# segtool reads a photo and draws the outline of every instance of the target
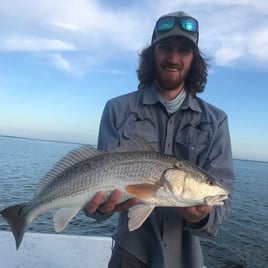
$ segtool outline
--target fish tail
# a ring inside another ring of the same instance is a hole
[[[10,226],[12,232],[14,236],[16,243],[16,249],[18,250],[19,247],[23,238],[23,237],[28,225],[27,218],[26,219],[25,215],[22,215],[21,210],[23,206],[24,205],[16,205],[14,206],[13,206],[6,208],[0,212],[3,218],[7,221]]]

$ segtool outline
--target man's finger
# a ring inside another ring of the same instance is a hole
[[[98,209],[100,212],[105,213],[109,213],[113,211],[115,207],[121,196],[121,191],[117,189],[115,189],[110,195],[107,199]]]
[[[98,192],[88,203],[86,206],[86,209],[89,214],[94,213],[98,208],[103,201],[105,192]]]
[[[204,205],[198,205],[200,206],[196,206],[196,210],[201,213],[210,213],[212,209],[212,206]]]
[[[131,207],[140,203],[140,199],[136,198],[131,198],[133,199],[129,199],[117,205],[116,206],[114,210],[115,211],[119,212],[121,211],[125,211],[129,209]]]

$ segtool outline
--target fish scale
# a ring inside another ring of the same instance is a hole
[[[16,245],[18,249],[28,226],[39,215],[53,209],[58,209],[54,216],[55,231],[62,231],[71,219],[75,216],[98,191],[104,191],[106,199],[114,189],[119,189],[122,194],[118,203],[133,197],[139,198],[141,203],[129,209],[129,230],[132,231],[140,227],[156,206],[188,206],[204,204],[215,205],[222,205],[229,193],[218,183],[215,178],[198,167],[186,161],[178,160],[174,157],[153,151],[146,141],[139,139],[128,143],[112,152],[107,153],[99,151],[94,147],[86,145],[72,151],[60,160],[41,180],[37,186],[33,199],[27,203],[9,207],[1,211],[1,215],[8,221],[16,241]]]
[[[126,152],[123,153],[109,154],[97,156],[89,160],[83,161],[67,169],[63,172],[42,190],[39,193],[31,202],[23,207],[21,213],[24,214],[30,213],[32,209],[36,210],[43,206],[43,210],[52,210],[60,207],[62,199],[65,199],[67,195],[70,200],[80,195],[84,195],[88,198],[81,198],[81,203],[84,199],[84,204],[80,204],[82,208],[84,206],[86,201],[93,197],[96,192],[101,191],[105,191],[109,193],[116,188],[123,190],[125,185],[146,182],[150,182],[154,183],[160,179],[165,170],[172,167],[176,159],[165,156],[160,158],[158,153],[154,152],[135,152],[130,155]],[[125,193],[120,200],[121,202],[134,196]]]

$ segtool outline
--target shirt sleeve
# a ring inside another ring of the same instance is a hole
[[[106,151],[110,151],[118,147],[119,145],[119,137],[118,132],[115,125],[115,113],[113,109],[110,101],[108,101],[104,108],[100,124],[98,140],[97,148],[100,150]]]
[[[211,235],[215,236],[220,226],[226,219],[231,209],[232,200],[234,183],[234,173],[230,139],[227,116],[224,113],[224,118],[219,122],[218,127],[215,134],[215,138],[210,151],[209,155],[205,164],[203,168],[218,179],[221,184],[228,190],[229,196],[227,200],[224,200],[224,206],[214,206],[213,209],[207,218],[196,224],[187,224],[186,228],[196,235]]]

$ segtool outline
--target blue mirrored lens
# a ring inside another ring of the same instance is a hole
[[[175,23],[175,18],[171,17],[168,17],[160,19],[157,23],[157,31],[159,32],[163,31],[170,30],[174,27]]]
[[[197,21],[193,20],[195,19],[189,18],[182,18],[180,19],[181,27],[185,30],[193,32],[197,32],[198,29],[196,28],[198,28]]]

